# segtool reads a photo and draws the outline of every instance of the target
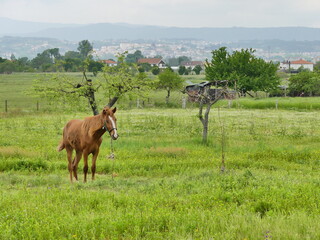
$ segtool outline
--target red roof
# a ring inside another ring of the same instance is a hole
[[[102,60],[100,61],[106,64],[116,64],[117,62],[110,60]]]
[[[138,62],[139,63],[145,63],[154,64],[158,64],[160,63],[162,59],[160,58],[141,58],[143,59],[139,59]]]
[[[296,61],[291,61],[291,64],[314,64],[312,63],[301,59]]]

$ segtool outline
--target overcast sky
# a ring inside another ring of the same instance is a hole
[[[272,27],[293,26],[320,27],[320,0],[208,0],[0,0],[0,17],[37,22],[72,23],[78,23],[83,24],[107,22],[110,23],[123,23],[164,26],[193,27]]]

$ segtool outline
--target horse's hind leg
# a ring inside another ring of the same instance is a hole
[[[92,180],[96,179],[95,178],[96,164],[96,160],[98,156],[99,152],[99,149],[97,149],[94,153],[92,159],[92,168],[91,166],[92,174]]]
[[[72,168],[73,170],[72,164],[73,166],[72,161],[72,155],[73,149],[69,146],[66,147],[68,162],[68,168],[70,176],[70,180],[71,182],[73,181],[72,174]]]
[[[88,166],[88,155],[89,155],[87,151],[84,151],[83,158],[84,156],[84,169],[83,167],[84,175],[84,182],[88,181],[87,180]]]
[[[80,161],[82,156],[82,152],[80,151],[76,151],[76,155],[72,165],[73,165],[73,173],[76,180],[78,180],[77,173],[77,171],[78,165]]]

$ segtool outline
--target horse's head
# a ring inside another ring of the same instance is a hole
[[[107,131],[108,131],[113,140],[115,140],[118,138],[116,121],[117,121],[115,116],[116,108],[110,109],[109,107],[105,107],[102,112],[101,114],[103,119],[103,126],[102,128]]]

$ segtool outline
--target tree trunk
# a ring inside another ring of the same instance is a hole
[[[170,88],[167,89],[166,103],[167,105],[169,102],[170,92]]]
[[[91,79],[87,79],[84,72],[84,75],[86,79],[86,82],[88,86],[88,90],[87,88],[85,95],[87,98],[89,102],[89,104],[92,110],[93,114],[94,115],[98,115],[99,113],[99,111],[98,111],[96,102],[95,97],[95,91],[96,91],[92,86],[92,81]]]
[[[99,111],[98,111],[96,103],[95,98],[94,90],[92,89],[90,89],[88,93],[88,99],[89,103],[94,115],[98,115],[99,113]]]
[[[116,96],[112,98],[106,106],[108,106],[110,108],[116,103],[119,98],[120,97]]]
[[[203,115],[203,103],[200,103],[199,108],[199,118],[203,125],[203,132],[202,139],[203,143],[207,143],[208,130],[209,116],[210,111],[212,104],[210,103],[207,104],[206,110],[204,116]]]
[[[95,90],[92,85],[92,80],[87,78],[86,73],[84,70],[83,75],[86,81],[87,86],[88,84],[88,89],[86,89],[86,91],[85,95],[87,98],[89,102],[89,104],[92,110],[93,114],[94,115],[98,115],[99,113],[96,102],[95,97]]]

